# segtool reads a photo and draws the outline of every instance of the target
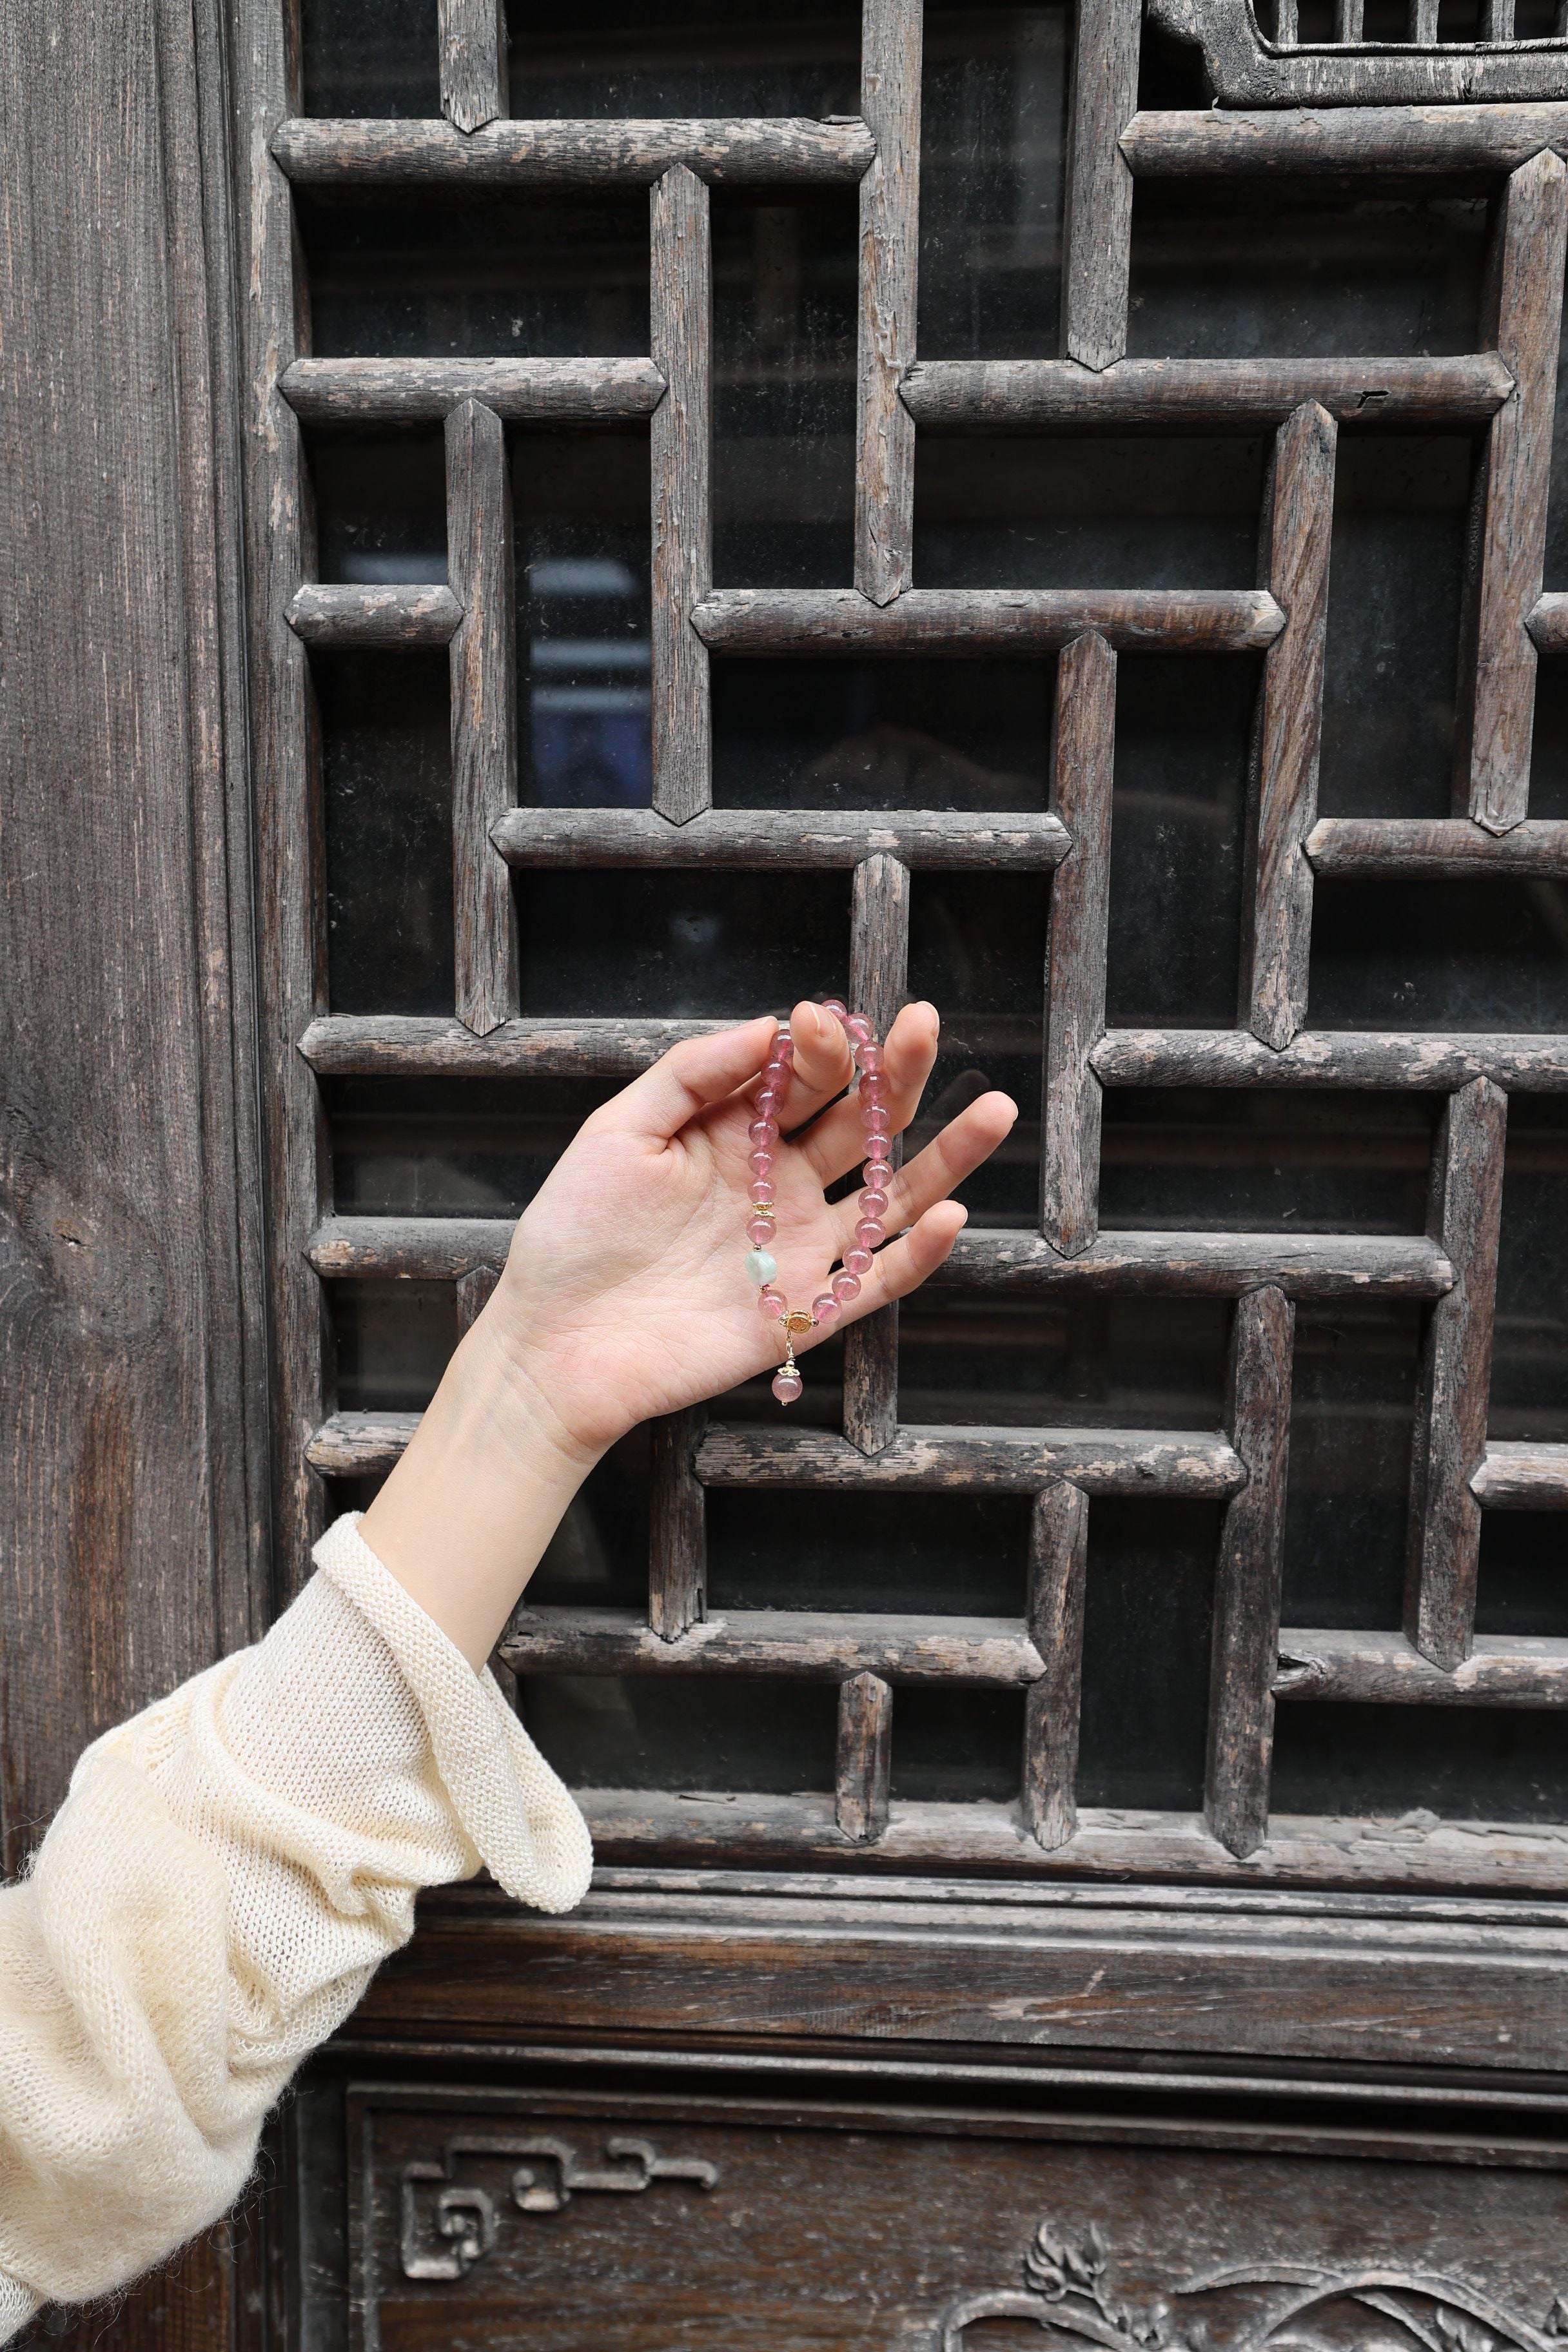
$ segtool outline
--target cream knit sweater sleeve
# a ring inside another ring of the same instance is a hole
[[[351,2011],[380,1961],[411,1935],[416,1891],[489,1870],[510,1895],[549,1912],[567,1910],[585,1893],[592,1858],[586,1828],[571,1797],[529,1740],[488,1671],[478,1674],[363,1544],[354,1516],[340,1519],[316,1549],[319,1573],[259,1644],[226,1660],[87,1749],[26,1879],[0,1892],[0,2341],[16,2331],[43,2301],[89,2299],[123,2284],[223,2214],[246,2183],[264,2116],[300,2060]]]

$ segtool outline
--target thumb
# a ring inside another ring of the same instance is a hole
[[[667,1140],[700,1111],[728,1096],[763,1069],[780,1026],[775,1018],[768,1014],[730,1030],[686,1040],[674,1046],[623,1092],[616,1104],[617,1120],[647,1138]]]

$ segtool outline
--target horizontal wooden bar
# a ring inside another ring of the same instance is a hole
[[[401,1015],[330,1015],[311,1021],[300,1040],[299,1052],[319,1075],[633,1076],[686,1038],[717,1033],[734,1024],[717,1019],[513,1019],[479,1038],[451,1017]]]
[[[289,604],[287,616],[296,634],[308,643],[339,646],[417,645],[446,646],[463,620],[463,607],[447,586],[430,583],[398,585],[307,583],[297,590]]]
[[[1227,1496],[1244,1481],[1243,1466],[1226,1439],[1211,1433],[903,1425],[888,1446],[869,1456],[832,1432],[711,1424],[696,1452],[697,1475],[708,1486],[842,1490],[896,1487],[917,1492],[984,1487],[994,1491],[1035,1492],[1052,1479],[1068,1479],[1089,1495],[1131,1493],[1193,1498]]]
[[[1069,361],[918,362],[902,378],[901,398],[922,429],[980,432],[1133,428],[1267,430],[1279,426],[1303,403],[1315,400],[1342,424],[1390,424],[1401,429],[1486,422],[1512,392],[1512,376],[1495,352],[1448,358],[1122,360],[1099,373]]]
[[[1301,1032],[1283,1049],[1269,1048],[1247,1031],[1173,1030],[1110,1030],[1091,1056],[1092,1066],[1107,1086],[1206,1087],[1300,1086],[1449,1092],[1482,1075],[1515,1091],[1568,1091],[1568,1034]]]
[[[1450,1673],[1430,1663],[1399,1633],[1281,1628],[1279,1637],[1279,1665],[1272,1685],[1276,1697],[1380,1703],[1543,1708],[1568,1706],[1568,1639],[1475,1637],[1472,1654]]]
[[[1425,1236],[1349,1235],[1281,1233],[1101,1232],[1091,1245],[1068,1259],[1036,1234],[985,1229],[963,1234],[949,1258],[930,1279],[939,1286],[1026,1294],[1087,1290],[1149,1295],[1238,1297],[1263,1285],[1277,1285],[1295,1299],[1376,1295],[1435,1299],[1451,1287],[1454,1271],[1439,1247]]]
[[[378,1475],[390,1469],[406,1447],[421,1417],[417,1412],[338,1412],[314,1433],[306,1448],[306,1458],[311,1468],[324,1475],[353,1477]]]
[[[1342,877],[1485,878],[1493,875],[1568,876],[1568,821],[1525,820],[1500,835],[1466,818],[1415,820],[1334,818],[1320,820],[1305,841],[1306,853],[1318,873]]]
[[[650,358],[469,359],[352,357],[296,360],[280,377],[279,389],[302,420],[313,423],[405,423],[441,420],[468,399],[477,400],[510,422],[604,423],[640,420],[651,415],[667,390],[664,377]]]
[[[501,1267],[514,1226],[511,1219],[481,1218],[331,1216],[324,1219],[312,1234],[308,1251],[310,1265],[323,1277],[456,1280],[478,1267]]]
[[[1481,1465],[1470,1480],[1472,1492],[1484,1507],[1542,1510],[1568,1510],[1568,1445],[1524,1442],[1492,1442],[1488,1444]]]
[[[965,1682],[994,1686],[1026,1686],[1044,1674],[1044,1662],[1021,1621],[965,1616],[901,1615],[780,1610],[730,1611],[695,1624],[676,1639],[662,1638],[637,1614],[613,1609],[521,1608],[515,1613],[499,1646],[503,1659],[517,1671],[619,1675],[654,1673],[769,1675],[832,1681],[866,1671],[895,1682]]]
[[[874,855],[888,854],[911,867],[1048,870],[1060,863],[1072,845],[1058,817],[1046,814],[710,809],[678,825],[652,810],[522,808],[507,813],[492,829],[491,839],[508,861],[522,866],[709,866],[746,869],[851,870]]]
[[[1568,593],[1550,592],[1541,595],[1527,617],[1526,625],[1539,650],[1554,652],[1568,648]]]
[[[854,184],[862,177],[876,153],[871,133],[859,119],[819,121],[803,118],[497,120],[467,136],[441,119],[297,119],[285,120],[272,137],[272,153],[288,179],[303,184],[501,184],[521,186],[650,186],[672,165],[684,164],[705,181],[756,184]]]
[[[909,591],[882,607],[853,590],[736,590],[712,593],[690,616],[710,648],[721,653],[779,656],[801,654],[861,656],[965,655],[979,650],[1057,651],[1085,632],[1099,632],[1115,649],[1217,653],[1266,649],[1284,625],[1280,607],[1266,591]]]
[[[1245,111],[1215,109],[1140,112],[1122,132],[1121,147],[1135,176],[1194,177],[1372,173],[1512,172],[1547,146],[1568,147],[1568,102],[1543,102],[1369,107],[1351,106]]]

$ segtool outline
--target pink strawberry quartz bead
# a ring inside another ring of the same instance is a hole
[[[876,1217],[868,1216],[862,1218],[855,1228],[855,1242],[859,1248],[869,1251],[879,1247],[885,1238],[885,1228]]]
[[[782,1320],[787,1311],[787,1300],[782,1292],[770,1286],[763,1288],[759,1294],[759,1310],[765,1318]]]
[[[844,1253],[843,1265],[846,1273],[862,1278],[870,1269],[873,1262],[871,1253],[867,1247],[857,1245]]]
[[[840,1301],[827,1291],[813,1300],[811,1310],[814,1324],[821,1325],[829,1322],[841,1313]]]
[[[834,1276],[831,1285],[832,1293],[842,1307],[858,1296],[861,1286],[858,1277],[847,1267]]]
[[[774,1240],[776,1230],[774,1221],[770,1217],[757,1216],[749,1221],[745,1229],[748,1241],[754,1247],[760,1249],[765,1248]]]
[[[772,1393],[781,1403],[787,1404],[796,1401],[803,1392],[803,1381],[799,1373],[786,1367],[780,1370],[772,1381]]]
[[[833,997],[823,1001],[820,1009],[824,1014],[837,1019],[842,1025],[847,1019],[847,1008],[843,1001]]]

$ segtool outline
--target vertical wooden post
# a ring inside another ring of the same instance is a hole
[[[875,157],[861,184],[858,410],[855,531],[855,581],[861,593],[881,606],[911,584],[915,423],[899,398],[900,381],[915,356],[923,0],[863,0],[861,111],[878,143]]]
[[[906,1000],[910,910],[910,870],[893,855],[879,854],[859,862],[853,877],[849,997],[855,1008],[866,1012],[883,1037]],[[864,1453],[877,1453],[892,1441],[897,1426],[898,1307],[895,1303],[849,1327],[845,1335],[843,1427],[845,1435]],[[901,1144],[894,1142],[893,1165],[901,1159]]]
[[[507,111],[507,27],[504,0],[438,0],[441,99],[443,114],[461,132],[471,133]]]
[[[470,398],[450,412],[446,422],[449,582],[465,614],[450,642],[456,1002],[458,1019],[482,1036],[515,1014],[518,1004],[517,924],[510,868],[489,839],[491,824],[516,803],[516,643],[510,488],[503,424],[496,412]]]
[[[1286,615],[1285,628],[1266,653],[1253,742],[1248,802],[1239,1017],[1265,1045],[1283,1049],[1304,1024],[1307,1011],[1313,876],[1302,845],[1316,817],[1337,425],[1321,405],[1310,401],[1298,408],[1276,434],[1260,537],[1258,583],[1273,593]]]
[[[875,1674],[864,1672],[846,1679],[839,1686],[837,1771],[837,1817],[839,1829],[858,1843],[872,1843],[885,1832],[889,1814],[890,1751],[893,1695],[891,1685]]]
[[[1072,837],[1072,849],[1050,877],[1041,1118],[1040,1223],[1045,1239],[1068,1257],[1087,1249],[1097,1236],[1102,1088],[1089,1059],[1104,1031],[1117,657],[1103,637],[1091,633],[1073,640],[1059,657],[1052,752],[1051,805]]]
[[[458,1327],[460,1335],[466,1335],[472,1328],[493,1295],[500,1278],[499,1273],[489,1265],[471,1268],[458,1278],[455,1286]]]
[[[1431,1663],[1451,1672],[1468,1657],[1472,1643],[1481,1508],[1469,1485],[1485,1451],[1508,1097],[1487,1078],[1477,1078],[1448,1098],[1435,1152],[1428,1230],[1455,1266],[1456,1284],[1430,1310],[1424,1349],[1413,1450],[1405,1608],[1407,1636]]]
[[[704,1490],[695,1473],[693,1456],[706,1420],[705,1409],[695,1406],[650,1423],[650,1533],[649,1625],[663,1640],[676,1640],[706,1616],[706,1542]]]
[[[1133,187],[1131,172],[1119,146],[1121,132],[1136,110],[1142,0],[1079,0],[1068,146],[1062,334],[1064,354],[1098,372],[1125,355]]]
[[[1027,1690],[1022,1780],[1023,1818],[1041,1845],[1050,1851],[1068,1842],[1078,1827],[1075,1790],[1079,1745],[1089,1516],[1089,1496],[1076,1486],[1058,1482],[1035,1497],[1031,1522],[1027,1618],[1030,1634],[1045,1663],[1045,1675]]]
[[[1255,1851],[1267,1837],[1282,1571],[1292,1378],[1294,1306],[1281,1288],[1270,1285],[1238,1299],[1233,1322],[1226,1422],[1248,1480],[1226,1506],[1219,1558],[1212,1636],[1205,1818],[1212,1833],[1238,1857]]]
[[[1458,696],[1454,806],[1496,834],[1509,830],[1527,814],[1537,656],[1525,622],[1542,589],[1568,220],[1568,169],[1548,147],[1512,173],[1499,202],[1489,259],[1482,346],[1492,343],[1515,377],[1515,390],[1492,418],[1473,504]]]
[[[689,617],[710,586],[711,283],[710,206],[709,187],[683,164],[668,168],[651,189],[651,355],[668,385],[651,420],[652,526],[652,805],[673,822],[682,824],[711,804],[710,656]]]

